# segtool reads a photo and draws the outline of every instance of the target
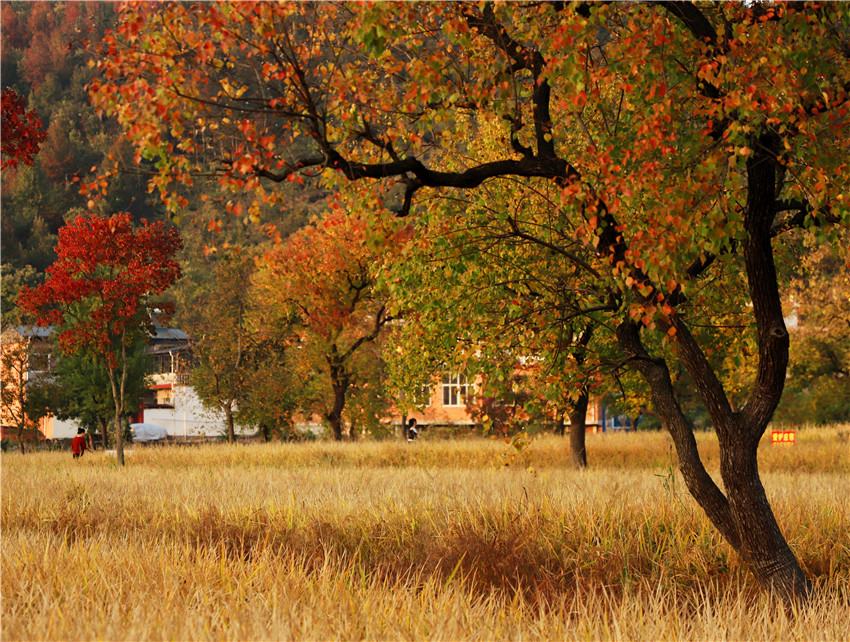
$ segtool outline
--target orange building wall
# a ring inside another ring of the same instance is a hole
[[[8,385],[18,379],[18,373],[8,372],[6,366],[6,355],[16,349],[17,344],[23,339],[15,332],[10,330],[3,333],[2,338],[2,359],[0,359],[0,377],[4,385]],[[16,399],[12,405],[0,404],[0,420],[3,426],[17,426],[17,421],[16,417],[20,415],[20,402]]]

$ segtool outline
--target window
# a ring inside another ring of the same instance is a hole
[[[172,372],[172,361],[170,353],[158,353],[153,355],[151,359],[152,373],[154,374],[167,374]]]
[[[444,375],[442,380],[443,406],[448,407],[457,407],[465,405],[466,398],[470,393],[470,385],[467,379],[464,375]]]

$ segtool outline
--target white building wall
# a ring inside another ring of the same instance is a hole
[[[144,409],[143,414],[143,422],[155,424],[166,428],[170,437],[182,438],[197,437],[214,437],[226,435],[227,429],[225,416],[223,412],[209,409],[204,407],[192,386],[175,386],[173,390],[173,408],[166,408]],[[237,425],[235,429],[238,434],[247,434],[249,431]]]
[[[50,417],[48,421],[50,421],[50,426],[48,430],[50,431],[49,438],[54,439],[70,439],[76,436],[80,424],[74,420],[59,420],[54,417]]]

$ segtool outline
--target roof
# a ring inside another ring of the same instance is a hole
[[[22,336],[44,338],[53,334],[54,330],[53,326],[16,326],[18,327],[12,328]]]
[[[190,337],[188,334],[181,330],[176,328],[169,328],[156,325],[154,333],[153,340],[188,341]]]
[[[4,339],[8,341],[14,342],[23,338],[46,338],[51,336],[55,330],[53,326],[42,327],[36,326],[19,326],[17,327],[9,327],[3,330]],[[172,328],[156,326],[154,330],[154,334],[149,341],[154,342],[177,342],[190,343],[190,337],[187,333],[177,328]]]

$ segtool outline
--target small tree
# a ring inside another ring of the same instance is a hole
[[[159,222],[152,224],[142,221],[141,227],[134,228],[130,214],[123,213],[104,218],[95,215],[81,216],[60,230],[56,250],[58,258],[48,270],[45,283],[34,289],[24,288],[19,296],[19,305],[34,314],[40,325],[57,325],[60,348],[66,355],[89,349],[96,356],[107,371],[114,405],[113,419],[118,464],[124,466],[123,439],[120,419],[124,416],[130,349],[136,338],[149,332],[145,304],[149,296],[161,293],[178,278],[181,269],[173,257],[182,244],[178,233]]]
[[[34,356],[33,337],[28,335],[25,330],[20,332],[11,328],[4,331],[2,337],[2,388],[0,388],[0,400],[2,404],[2,420],[13,427],[22,454],[25,453],[25,443],[37,437],[38,421],[48,414],[44,395],[39,394],[39,381],[33,377],[32,361]]]
[[[237,417],[240,424],[256,426],[258,433],[266,442],[273,438],[282,439],[289,439],[296,436],[292,418],[296,405],[296,397],[288,357],[282,345],[273,340],[264,340],[257,348],[251,382],[245,397],[240,400]]]
[[[82,350],[66,355],[61,355],[52,370],[48,389],[50,393],[50,408],[55,417],[62,420],[74,419],[89,430],[91,435],[100,433],[104,448],[109,445],[108,427],[112,421],[115,406],[108,372],[97,355],[88,350]],[[127,351],[127,374],[125,388],[125,417],[137,409],[147,388],[147,377],[150,367],[148,355],[145,351],[146,337],[139,334]]]
[[[192,373],[192,382],[204,406],[222,411],[226,417],[228,442],[235,442],[235,413],[255,382],[257,348],[259,333],[257,327],[251,323],[250,315],[251,309],[250,297],[252,277],[255,270],[254,260],[250,257],[234,254],[225,258],[216,266],[214,278],[201,293],[192,298],[185,307],[183,315],[194,341],[193,349],[197,364]]]

